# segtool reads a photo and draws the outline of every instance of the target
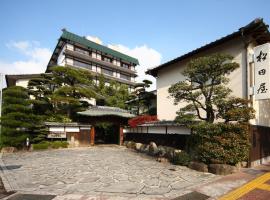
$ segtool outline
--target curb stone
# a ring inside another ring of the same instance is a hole
[[[8,174],[7,176],[8,172],[7,169],[2,159],[3,154],[1,151],[0,156],[0,166],[1,170],[0,171],[0,175],[2,179],[3,184],[6,191],[7,192],[15,191],[15,188],[18,188],[15,182],[11,180],[8,179]]]

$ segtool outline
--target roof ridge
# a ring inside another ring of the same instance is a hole
[[[74,37],[78,37],[88,43],[91,43],[97,46],[98,47],[104,48],[121,55],[130,59],[134,61],[131,61],[136,64],[140,64],[139,63],[138,59],[131,56],[123,53],[121,52],[108,47],[109,46],[99,44],[93,41],[88,39],[84,36],[81,36],[79,35],[66,30],[67,29],[63,29],[62,32],[63,32],[60,38],[66,38],[66,34],[70,34]],[[127,59],[123,58],[121,59],[125,60]],[[93,46],[94,50],[95,48]],[[100,50],[98,49],[96,49],[96,50]],[[110,54],[109,52],[108,54]]]

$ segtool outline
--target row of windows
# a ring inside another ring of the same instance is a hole
[[[114,71],[110,70],[104,68],[101,68],[101,72],[107,75],[112,76],[113,76],[113,72]]]
[[[97,66],[94,64],[90,64],[82,62],[75,60],[73,62],[74,66],[76,66],[91,70],[93,71],[97,71]],[[101,67],[100,66],[101,70],[101,73],[111,76],[116,76],[116,71],[114,75],[114,71]],[[120,73],[120,78],[123,79],[131,81],[129,80],[131,80],[131,76],[130,76]]]
[[[134,70],[134,67],[132,67],[128,64],[124,63],[121,63],[120,61],[101,55],[101,52],[90,52],[86,50],[76,47],[75,46],[74,50],[79,53],[86,55],[88,55],[94,58],[105,61],[106,62],[111,63],[117,66],[120,66],[125,68]]]
[[[91,70],[92,70],[92,66],[89,64],[82,62],[74,60],[74,62],[73,62],[75,66],[76,66],[84,68]]]
[[[135,91],[134,90],[134,87],[129,85],[124,84],[122,85],[126,85],[128,87],[128,91],[131,92]],[[110,86],[110,80],[106,80],[108,81],[105,81],[105,86]],[[97,85],[99,85],[99,80],[98,79],[94,79],[94,83]]]

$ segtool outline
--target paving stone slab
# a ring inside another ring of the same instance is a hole
[[[54,196],[56,195],[43,195],[27,194],[18,194],[13,196],[7,199],[10,200],[51,200],[56,197]]]
[[[154,158],[132,151],[122,147],[97,147],[85,148],[50,150],[31,152],[19,152],[11,154],[5,154],[2,158],[3,164],[7,166],[21,166],[19,167],[11,167],[5,174],[8,180],[12,180],[17,189],[21,193],[46,194],[59,195],[63,197],[66,195],[82,195],[86,198],[97,195],[105,194],[111,198],[119,199],[123,197],[138,199],[140,195],[142,199],[154,199],[161,196],[170,198],[177,197],[177,192],[173,192],[178,190],[178,194],[192,186],[198,185],[214,179],[215,175],[195,171],[183,166],[176,166],[169,163],[162,163],[156,162]]]

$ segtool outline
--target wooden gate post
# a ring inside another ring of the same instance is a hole
[[[119,133],[119,145],[123,145],[123,141],[124,137],[123,128],[124,127],[120,126]]]
[[[92,126],[90,132],[90,144],[93,145],[95,144],[95,128],[96,127]]]

